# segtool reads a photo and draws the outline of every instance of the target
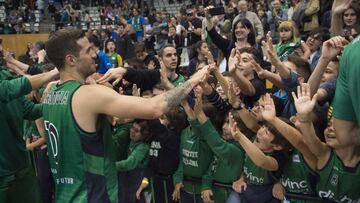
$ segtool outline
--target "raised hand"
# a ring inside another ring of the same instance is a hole
[[[251,61],[250,61],[253,67],[253,68],[257,74],[260,79],[265,79],[266,70],[265,70],[252,58],[251,57]]]
[[[241,101],[239,96],[237,94],[236,96],[235,85],[234,83],[230,81],[229,84],[228,92],[227,95],[229,102],[233,107],[233,108],[237,108],[240,107]]]
[[[96,81],[96,82],[101,84],[104,83],[108,82],[112,80],[116,80],[111,84],[114,86],[120,82],[124,75],[127,71],[125,68],[119,67],[117,68],[112,68],[107,71],[101,78]]]
[[[194,89],[195,96],[196,98],[195,102],[194,111],[195,115],[198,115],[203,112],[202,99],[203,91],[201,87],[200,86],[196,86]]]
[[[46,51],[43,49],[39,51],[38,50],[37,55],[38,59],[42,61],[44,60],[46,55]]]
[[[267,121],[271,121],[275,119],[276,115],[276,111],[273,99],[271,98],[270,94],[266,93],[265,97],[264,98],[264,107],[262,109],[262,117]]]
[[[215,62],[213,56],[211,52],[212,51],[208,51],[205,56],[206,60],[207,58],[207,63],[210,64],[216,63]]]
[[[140,97],[140,89],[139,87],[138,89],[136,84],[133,84],[132,89],[132,95],[138,97]]]
[[[3,57],[5,61],[11,63],[14,59],[12,53],[8,50],[3,49],[2,52],[3,50],[3,54],[4,56]]]
[[[274,65],[278,64],[280,61],[274,48],[271,35],[271,32],[269,31],[266,36],[266,42],[264,42],[263,40],[262,45],[266,52],[266,54],[271,64]]]
[[[295,105],[298,115],[303,116],[307,116],[311,113],[314,108],[315,107],[317,94],[314,95],[311,99],[310,88],[309,84],[305,83],[304,83],[299,86],[297,88],[297,94],[296,96],[294,92],[292,92],[292,97],[293,95]]]
[[[345,46],[346,45],[349,43],[344,37],[338,36],[336,36],[324,42],[322,48],[322,52],[321,57],[322,57],[328,60],[331,60],[338,56]]]
[[[240,131],[237,126],[237,122],[234,119],[232,114],[230,112],[229,114],[229,118],[230,132],[234,140],[238,140],[241,139],[242,135],[243,135]]]
[[[191,76],[189,80],[188,80],[189,82],[197,84],[201,82],[206,81],[206,79],[208,76],[210,72],[209,67],[210,66],[204,66],[203,68],[199,70]]]
[[[332,7],[332,12],[335,14],[341,14],[345,12],[345,10],[349,8],[352,2],[352,0],[334,0]]]
[[[228,62],[229,72],[233,73],[234,72],[235,72],[237,66],[240,62],[239,58],[239,54],[237,50],[234,47],[231,51],[231,53],[229,57]]]
[[[155,63],[152,59],[149,63],[147,68],[151,70],[154,70],[155,68]]]

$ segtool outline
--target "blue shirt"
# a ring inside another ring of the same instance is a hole
[[[112,64],[110,60],[103,51],[99,51],[97,54],[97,56],[99,60],[99,62],[100,62],[98,66],[99,66],[97,70],[97,73],[104,74],[106,73],[108,69],[112,68]]]

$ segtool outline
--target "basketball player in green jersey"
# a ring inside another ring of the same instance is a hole
[[[58,30],[46,43],[46,50],[48,57],[56,66],[60,73],[60,80],[44,100],[43,115],[46,131],[46,139],[49,144],[49,158],[55,184],[55,202],[115,202],[117,194],[115,159],[111,138],[110,123],[107,119],[107,115],[119,118],[158,118],[171,108],[177,106],[188,94],[195,85],[208,73],[207,69],[201,70],[195,74],[188,81],[172,90],[149,99],[120,95],[110,88],[99,85],[84,85],[86,78],[96,72],[96,66],[95,62],[96,54],[82,31],[72,29]],[[176,49],[168,49],[169,54],[165,61],[171,63],[177,62]],[[115,70],[109,78],[117,78],[118,74]]]

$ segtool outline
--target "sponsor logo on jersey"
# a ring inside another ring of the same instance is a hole
[[[252,174],[254,173],[250,172],[249,172],[247,167],[244,167],[244,172],[246,176],[246,179],[251,181],[254,182],[261,184],[263,184],[265,181],[263,177],[258,177]]]
[[[319,191],[319,197],[324,198],[330,199],[332,200],[336,200],[336,202],[347,203],[360,203],[360,199],[352,199],[350,198],[346,195],[343,196],[336,199],[335,198],[335,193],[330,190],[326,191]]]
[[[308,186],[306,181],[304,180],[299,182],[295,181],[292,181],[288,178],[284,179],[286,180],[282,179],[282,183],[284,187],[289,188],[293,190],[299,190],[308,189]]]
[[[300,163],[300,158],[298,154],[297,154],[293,156],[292,159],[293,162]]]
[[[336,186],[337,186],[338,182],[338,175],[336,174],[332,174],[332,176],[330,180],[331,185]]]

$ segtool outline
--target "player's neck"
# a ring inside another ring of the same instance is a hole
[[[73,72],[67,71],[65,70],[60,72],[60,83],[62,83],[72,80],[80,82],[81,84],[85,84],[85,79],[87,78],[85,78],[78,73],[76,71],[75,73]]]

